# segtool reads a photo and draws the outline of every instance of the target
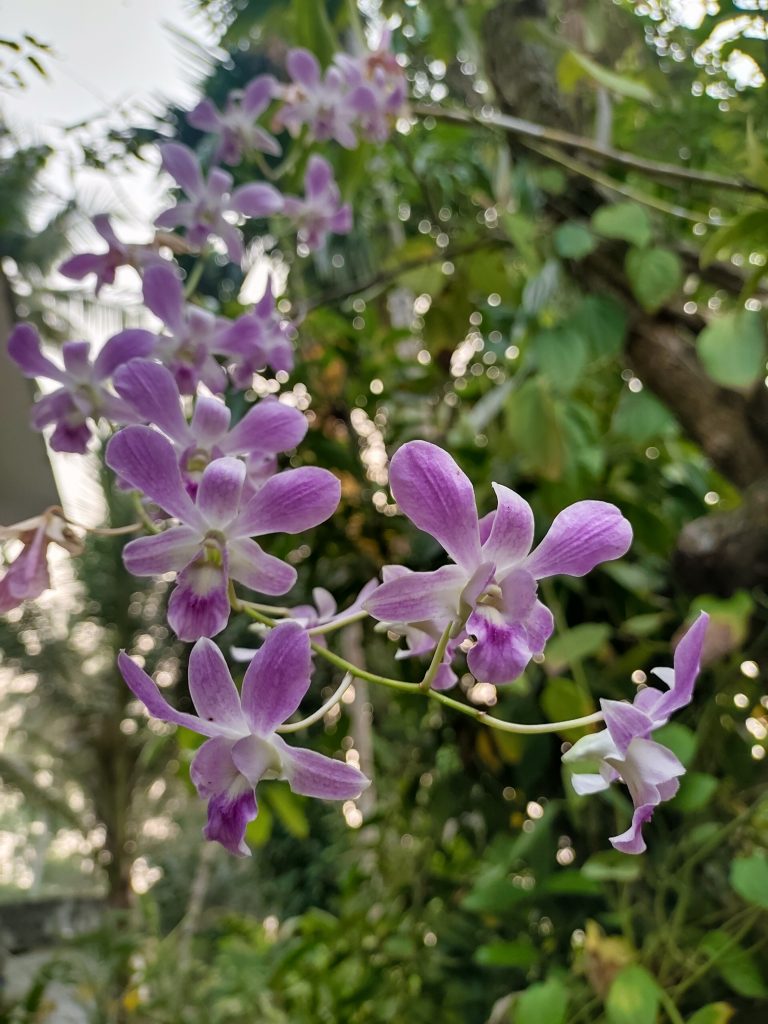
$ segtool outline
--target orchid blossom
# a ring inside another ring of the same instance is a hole
[[[117,367],[133,358],[147,355],[154,347],[156,339],[151,333],[138,329],[128,329],[110,338],[92,361],[90,344],[84,341],[68,341],[62,347],[63,366],[59,366],[43,354],[39,335],[32,325],[20,324],[13,331],[8,341],[8,353],[26,377],[51,379],[61,386],[40,397],[32,410],[31,422],[34,428],[40,430],[55,423],[50,443],[53,450],[83,454],[93,433],[88,421],[104,417],[118,424],[136,423],[139,419],[131,407],[109,390],[107,383]]]
[[[193,640],[221,632],[228,622],[230,609],[228,586],[231,579],[265,595],[285,594],[296,581],[296,569],[266,552],[251,538],[275,532],[298,533],[320,524],[334,512],[340,497],[340,483],[330,472],[313,466],[285,471],[271,478],[248,500],[244,495],[246,467],[240,460],[230,457],[215,459],[204,468],[194,501],[190,498],[179,470],[177,455],[170,441],[149,427],[133,426],[116,433],[107,447],[106,462],[124,482],[143,493],[180,524],[153,536],[139,538],[128,543],[122,553],[127,570],[140,576],[177,572],[177,584],[168,604],[168,622],[181,640]]]
[[[189,423],[184,414],[180,390],[170,371],[158,363],[144,359],[134,359],[115,373],[114,386],[120,396],[133,408],[143,421],[158,427],[174,445],[183,479],[191,496],[195,496],[202,472],[211,461],[224,456],[238,456],[245,460],[247,472],[244,494],[249,497],[277,468],[277,455],[295,448],[304,439],[308,424],[302,413],[271,396],[264,397],[235,425],[231,427],[231,411],[220,398],[198,395]]]
[[[529,503],[507,487],[494,483],[499,507],[479,521],[472,484],[448,453],[429,442],[415,441],[402,445],[390,463],[390,483],[396,502],[414,524],[437,539],[455,563],[428,573],[410,572],[385,581],[366,602],[366,610],[379,620],[429,627],[439,635],[449,626],[455,634],[463,627],[477,641],[468,653],[468,668],[479,680],[499,684],[516,679],[534,654],[541,653],[554,627],[551,613],[537,598],[537,581],[556,574],[583,576],[601,562],[623,556],[631,542],[631,527],[615,506],[600,501],[581,501],[560,512],[542,543],[531,552],[534,525]]]
[[[655,668],[650,671],[662,681],[666,691],[649,685],[638,691],[632,703],[609,700],[600,700],[607,728],[595,734],[583,736],[563,756],[563,762],[570,766],[599,763],[599,772],[571,775],[572,786],[578,794],[594,793],[607,789],[613,781],[623,781],[627,786],[634,804],[632,823],[627,831],[609,839],[615,849],[634,854],[643,852],[646,848],[641,829],[660,802],[672,799],[679,787],[678,779],[686,769],[669,749],[651,738],[653,732],[665,724],[673,713],[690,703],[700,667],[702,650],[709,620],[708,614],[702,612],[677,645],[674,655],[674,668]]]
[[[207,839],[217,841],[232,853],[243,857],[251,854],[244,840],[246,826],[258,813],[254,789],[261,780],[285,779],[293,792],[305,796],[336,800],[357,799],[370,782],[356,767],[309,750],[288,745],[278,733],[279,727],[297,710],[309,687],[311,672],[310,643],[307,634],[297,623],[282,623],[272,631],[247,668],[239,695],[222,654],[209,639],[199,639],[191,653],[188,668],[189,690],[198,715],[176,711],[164,699],[154,682],[124,651],[119,655],[119,666],[128,687],[154,718],[181,726],[208,737],[194,757],[189,773],[200,796],[208,800],[208,821],[203,833]]]

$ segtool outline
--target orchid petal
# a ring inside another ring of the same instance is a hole
[[[356,799],[371,783],[356,766],[324,756],[312,750],[291,747],[282,740],[279,745],[284,775],[292,791],[300,795],[332,800],[345,800]]]
[[[145,422],[154,424],[176,443],[182,445],[190,445],[192,438],[186,420],[181,410],[179,389],[172,374],[165,366],[148,359],[134,359],[118,368],[114,377],[114,386],[119,395],[135,409]]]
[[[208,448],[220,442],[226,435],[231,419],[231,412],[224,402],[219,399],[201,395],[196,402],[189,429],[191,434],[199,445]],[[228,450],[223,454],[230,454]],[[235,454],[235,449],[230,453]]]
[[[284,197],[275,187],[265,183],[256,183],[240,186],[234,190],[230,207],[245,216],[255,218],[267,217],[281,212],[284,205]]]
[[[132,487],[144,493],[167,513],[190,525],[202,527],[202,521],[183,484],[174,449],[168,440],[147,426],[128,426],[114,435],[107,446],[106,460],[111,469]]]
[[[271,631],[247,668],[242,687],[242,709],[252,731],[258,736],[267,736],[296,711],[309,687],[312,666],[309,636],[298,623],[286,622],[278,625]]]
[[[190,196],[195,196],[202,191],[203,185],[199,162],[191,149],[184,145],[171,142],[160,146],[162,166]]]
[[[198,640],[190,654],[188,668],[188,683],[191,697],[200,719],[209,722],[240,735],[247,733],[247,728],[242,711],[238,692],[221,651],[210,639],[204,637]]]
[[[193,560],[200,551],[202,542],[201,534],[196,530],[187,526],[176,526],[155,535],[141,537],[131,541],[123,547],[123,559],[126,569],[135,576],[159,575],[171,571],[180,571]]]
[[[158,720],[182,726],[200,734],[208,736],[219,736],[220,730],[215,723],[204,721],[194,715],[178,711],[169,705],[152,679],[122,650],[118,657],[118,666],[126,683],[134,695],[146,708],[150,715]]]
[[[96,357],[94,363],[94,375],[97,380],[104,380],[112,376],[117,368],[131,360],[146,356],[151,353],[157,342],[157,337],[150,332],[142,329],[129,328],[116,334],[107,341]]]
[[[423,441],[412,441],[402,446],[393,456],[390,467],[390,479],[392,492],[400,508],[417,527],[435,537],[455,562],[473,570],[480,560],[479,525],[473,489],[469,480],[448,453],[433,444]]]
[[[663,694],[654,707],[652,714],[655,720],[666,719],[674,712],[690,703],[695,682],[700,670],[702,650],[709,622],[709,616],[702,612],[678,643],[674,655],[674,670],[673,681],[668,692]],[[654,669],[652,672],[664,680],[661,670]]]
[[[499,570],[518,564],[529,553],[533,539],[534,523],[530,505],[519,495],[507,487],[494,483],[493,487],[498,498],[498,507],[493,519],[490,534],[483,546],[483,558],[494,562]]]
[[[184,295],[182,282],[172,268],[166,264],[157,264],[146,269],[143,280],[143,295],[146,306],[164,323],[173,330],[180,330],[183,325]]]
[[[214,636],[226,627],[230,612],[227,571],[225,566],[217,566],[200,558],[186,567],[179,575],[176,586],[169,600],[167,614],[169,624],[180,640],[195,641],[202,637]]]
[[[235,458],[225,457],[210,462],[204,469],[197,492],[197,507],[208,525],[216,529],[224,530],[237,515],[245,479],[246,469],[243,462]]]
[[[274,454],[289,451],[300,443],[306,434],[308,426],[306,418],[300,411],[274,399],[263,399],[242,418],[232,429],[222,444],[222,450],[227,454],[247,454],[258,453]]]
[[[255,591],[270,596],[279,596],[287,593],[296,582],[297,574],[295,568],[278,558],[263,551],[255,541],[245,538],[239,538],[228,543],[229,561],[229,571],[232,579]]]
[[[625,554],[631,544],[632,532],[630,525],[615,506],[601,501],[580,501],[564,509],[555,519],[547,535],[525,562],[525,567],[538,579],[559,574],[582,576],[589,572],[599,563],[618,558]]]
[[[466,572],[459,566],[445,566],[431,573],[410,572],[391,579],[380,586],[365,600],[364,607],[373,617],[381,621],[410,623],[436,619],[444,625],[459,614],[460,597],[466,582]]]
[[[45,377],[62,383],[66,378],[64,372],[42,353],[40,336],[33,326],[23,323],[17,325],[10,334],[7,345],[9,354],[24,375],[28,377]]]
[[[315,527],[330,517],[336,509],[340,499],[341,489],[339,480],[329,471],[314,467],[306,467],[298,469],[285,471],[267,480],[257,493],[246,505],[232,528],[233,536],[257,536],[276,532],[294,534]]]

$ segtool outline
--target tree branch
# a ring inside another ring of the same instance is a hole
[[[556,128],[552,128],[519,118],[499,113],[485,114],[459,110],[454,110],[432,105],[416,105],[415,112],[420,116],[462,124],[477,124],[483,127],[500,129],[505,132],[526,139],[552,143],[589,154],[602,160],[624,166],[653,177],[742,192],[749,192],[768,197],[768,189],[744,179],[647,159],[628,152],[604,145],[589,138]]]

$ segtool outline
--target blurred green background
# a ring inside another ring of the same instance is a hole
[[[385,146],[322,147],[355,209],[355,230],[307,260],[258,240],[247,286],[236,267],[207,268],[199,300],[230,317],[241,312],[268,257],[279,278],[290,265],[282,309],[301,318],[296,369],[288,383],[258,379],[257,394],[283,388],[310,417],[310,431],[294,462],[331,467],[343,480],[343,502],[334,520],[300,539],[277,539],[270,549],[299,568],[298,604],[324,585],[344,604],[387,562],[428,570],[441,564],[436,544],[397,515],[387,488],[387,455],[416,436],[448,447],[476,484],[482,513],[493,507],[492,480],[514,487],[533,504],[540,536],[563,505],[586,497],[616,502],[636,530],[630,555],[583,578],[546,581],[541,590],[558,623],[544,659],[497,693],[462,674],[467,700],[518,722],[589,715],[599,697],[629,698],[652,666],[671,664],[672,641],[687,618],[703,607],[713,619],[695,701],[660,736],[689,768],[679,793],[646,828],[649,852],[635,859],[612,851],[606,837],[626,827],[631,807],[623,789],[578,799],[560,767],[561,746],[579,733],[527,738],[498,734],[412,698],[355,683],[354,697],[309,734],[317,750],[356,757],[375,782],[358,805],[312,804],[275,782],[260,786],[260,815],[247,831],[254,858],[240,862],[200,838],[204,810],[187,777],[198,738],[146,719],[115,671],[117,649],[139,652],[179,706],[186,706],[186,650],[165,626],[166,582],[139,582],[121,568],[121,538],[91,537],[84,557],[56,569],[60,590],[0,625],[0,945],[6,949],[4,1020],[242,1024],[432,1024],[592,1024],[760,1024],[768,1011],[768,801],[766,797],[768,614],[768,398],[764,307],[768,250],[765,18],[751,3],[636,3],[602,0],[363,3],[308,0],[197,0],[188,11],[218,48],[187,52],[200,90],[218,101],[263,70],[281,75],[287,48],[303,44],[325,61],[388,18],[411,85],[412,109]],[[140,321],[137,296],[106,293],[104,320],[50,268],[82,241],[94,198],[77,192],[39,210],[52,149],[20,139],[8,119],[0,164],[3,316],[35,320],[52,343],[71,333],[74,309],[93,329]],[[157,136],[175,133],[206,157],[206,142],[172,105],[131,123],[67,135],[81,167],[106,176],[148,161]],[[38,38],[3,41],[0,81],[6,114],[31,79],[56,74],[56,56]],[[389,674],[395,647],[368,626],[350,628],[333,642],[348,659]],[[130,521],[133,510],[93,458],[88,481],[104,489],[102,512],[116,525]],[[294,165],[281,187],[299,192],[307,150],[286,136],[281,140]],[[28,465],[15,458],[5,492],[23,495]],[[220,646],[254,643],[246,624],[233,620]],[[338,680],[320,663],[307,708]],[[263,178],[271,167],[248,162],[235,170],[239,182]],[[402,661],[403,678],[418,680],[423,665]],[[24,393],[9,369],[3,387]]]

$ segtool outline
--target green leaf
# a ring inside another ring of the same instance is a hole
[[[718,1002],[707,1005],[698,1010],[688,1019],[687,1024],[728,1024],[735,1012],[734,1008],[725,1002]]]
[[[610,1024],[655,1024],[659,1005],[659,987],[654,978],[641,965],[633,964],[624,968],[616,977],[609,991],[605,1004],[606,1016]]]
[[[573,222],[569,222],[557,227],[553,239],[555,251],[563,258],[579,260],[594,251],[596,247],[596,241],[593,235],[586,226]]]
[[[737,994],[752,998],[760,998],[768,996],[768,986],[763,978],[755,958],[747,951],[733,944],[729,935],[722,931],[714,931],[706,935],[701,945],[701,950],[714,960],[714,966],[724,980]]]
[[[706,773],[698,772],[690,772],[681,779],[679,790],[674,799],[673,805],[675,810],[685,813],[698,811],[706,807],[719,786],[718,779]]]
[[[598,85],[624,97],[638,100],[642,102],[652,102],[654,94],[650,87],[637,79],[619,74],[599,64],[585,55],[571,50],[560,59],[557,70],[558,83],[564,92],[569,92],[579,79],[586,76]]]
[[[539,954],[531,939],[525,938],[517,941],[503,942],[502,941],[489,943],[481,946],[475,951],[474,958],[475,962],[482,966],[489,967],[515,967],[527,970],[539,961]]]
[[[511,394],[507,406],[507,423],[509,435],[518,446],[517,453],[523,471],[535,477],[555,482],[561,478],[565,461],[564,437],[558,409],[546,380],[538,377],[529,380],[519,389]]]
[[[768,244],[768,209],[753,210],[713,233],[702,248],[699,259],[701,266],[705,267],[718,257],[721,251],[731,252],[735,249],[746,251],[765,249]]]
[[[730,881],[733,888],[744,900],[768,910],[768,858],[760,853],[755,853],[749,857],[735,859],[731,867]]]
[[[555,390],[568,392],[577,384],[586,366],[588,354],[586,341],[579,332],[567,326],[540,331],[533,340],[533,353],[540,370],[548,379]]]
[[[646,312],[655,312],[671,297],[678,292],[682,284],[683,274],[682,264],[678,256],[670,250],[655,247],[646,249],[633,248],[627,253],[625,267],[634,294]]]
[[[621,202],[600,207],[594,214],[592,218],[592,225],[595,231],[606,238],[620,239],[641,247],[648,245],[652,237],[652,225],[649,217],[644,207],[636,203],[630,202]]]
[[[531,985],[516,1001],[512,1021],[516,1024],[564,1024],[568,1003],[568,992],[566,987],[559,979],[552,977],[546,981]]]
[[[766,358],[765,330],[762,317],[755,311],[744,310],[723,315],[701,331],[697,339],[697,353],[711,379],[726,387],[746,388],[765,372]]]
[[[545,664],[548,671],[554,674],[576,661],[582,660],[596,653],[603,648],[611,634],[611,627],[604,623],[583,623],[554,637],[547,646]]]
[[[610,296],[604,295],[589,295],[582,302],[571,321],[584,336],[588,340],[592,354],[596,357],[617,355],[622,350],[626,334],[626,314],[621,304]]]
[[[695,755],[698,743],[696,735],[691,729],[677,722],[671,722],[654,732],[653,739],[670,749],[687,768]]]
[[[677,431],[677,421],[662,403],[646,389],[639,392],[633,392],[628,389],[623,389],[614,413],[611,424],[611,430],[618,437],[642,445],[662,436]]]
[[[292,793],[287,784],[275,783],[264,788],[264,798],[267,799],[277,817],[292,836],[298,839],[305,839],[309,834],[309,823],[299,797]]]
[[[561,721],[585,716],[591,714],[595,709],[594,703],[572,680],[561,678],[550,679],[541,695],[541,704],[545,714],[551,722]],[[587,731],[588,727],[566,730],[567,738],[574,740]]]
[[[634,881],[640,876],[643,866],[643,860],[639,857],[631,857],[614,850],[607,850],[591,855],[580,870],[585,877],[598,881],[614,881],[625,883]]]

